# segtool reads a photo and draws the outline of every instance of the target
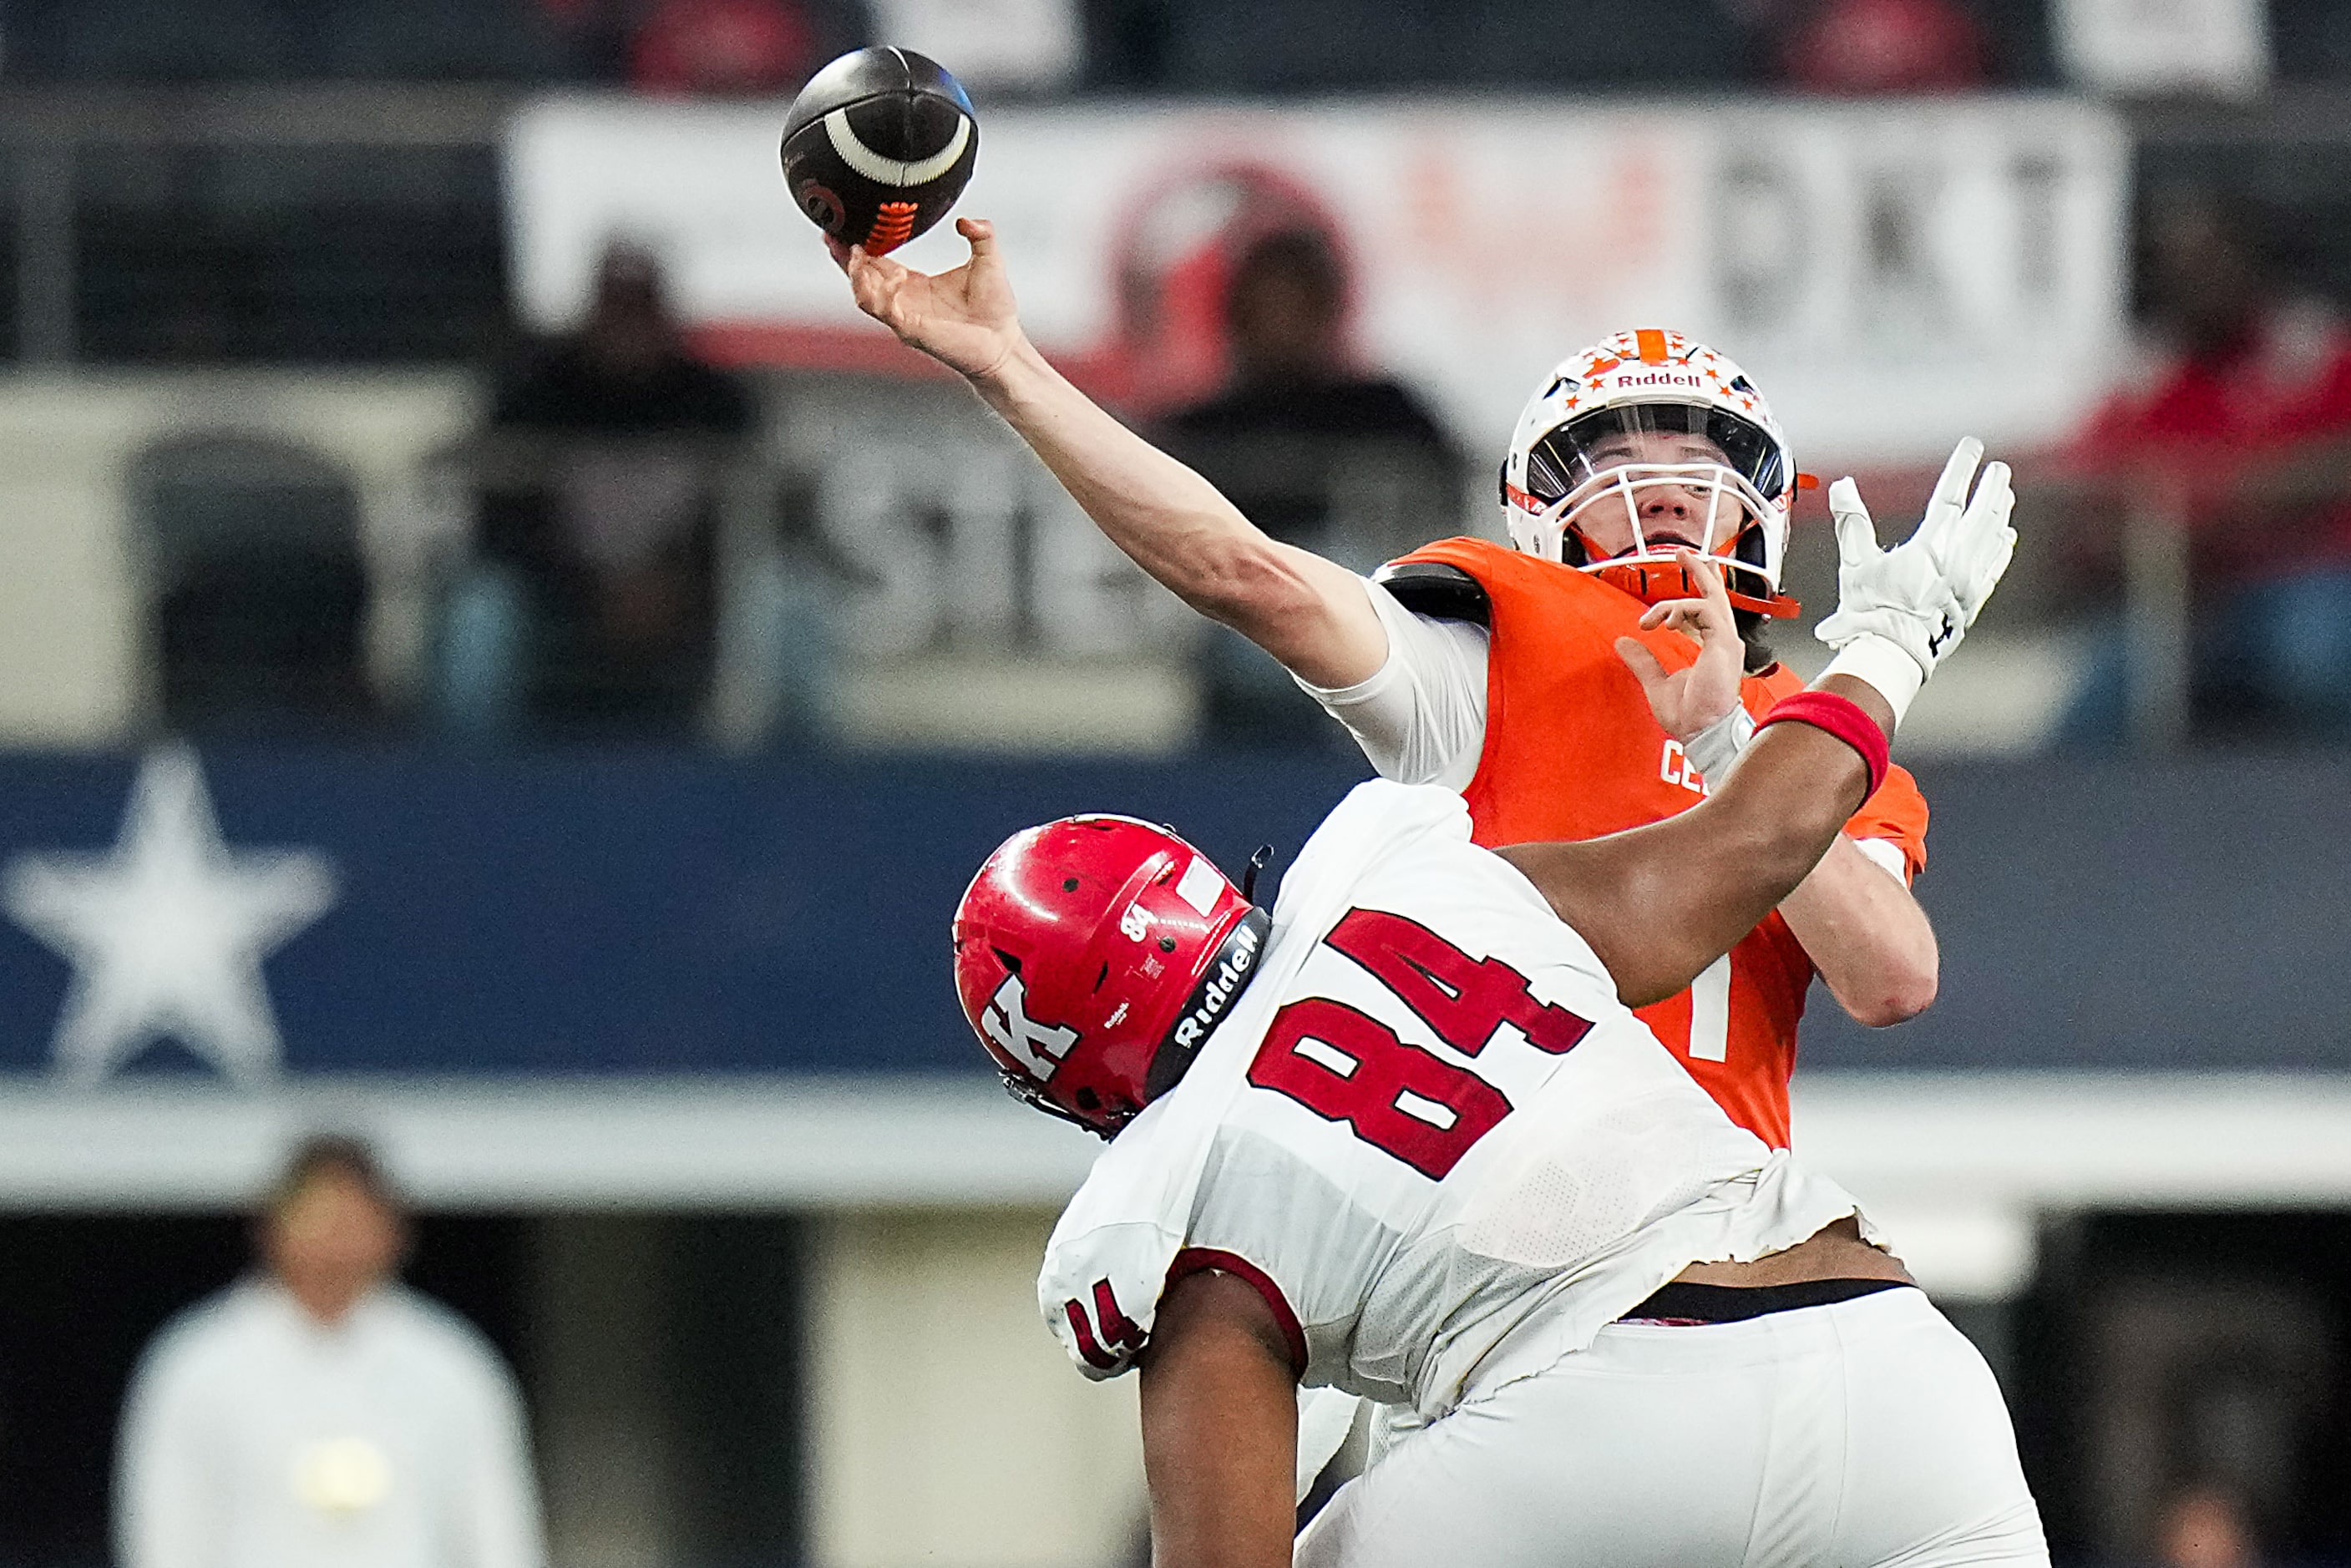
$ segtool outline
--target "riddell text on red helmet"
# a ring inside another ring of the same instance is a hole
[[[1196,1003],[1189,1009],[1172,1032],[1172,1037],[1179,1047],[1188,1049],[1196,1045],[1217,1023],[1225,1006],[1234,997],[1254,963],[1261,939],[1258,926],[1246,920],[1235,929],[1228,953],[1202,984]]]

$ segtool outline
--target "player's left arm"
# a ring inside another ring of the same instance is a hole
[[[1270,1307],[1252,1285],[1227,1272],[1205,1271],[1187,1275],[1171,1286],[1160,1303],[1141,1367],[1141,1409],[1144,1465],[1149,1492],[1154,1568],[1289,1568],[1295,1528],[1297,1394],[1289,1343]]]
[[[1836,1001],[1858,1023],[1876,1028],[1902,1023],[1924,1011],[1935,1000],[1939,978],[1939,951],[1932,926],[1905,882],[1869,857],[1850,836],[1840,835],[1821,862],[1779,909]]]

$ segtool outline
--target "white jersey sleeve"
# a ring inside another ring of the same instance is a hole
[[[1249,1282],[1273,1309],[1302,1383],[1440,1413],[1522,1325],[1539,1325],[1550,1353],[1573,1350],[1694,1261],[1759,1256],[1799,1241],[1855,1207],[1834,1185],[1804,1176],[1727,1117],[1615,995],[1605,967],[1514,866],[1469,842],[1467,809],[1451,791],[1377,782],[1357,787],[1309,843],[1285,879],[1256,977],[1182,1080],[1113,1139],[1055,1229],[1039,1285],[1040,1308],[1075,1360],[1093,1376],[1115,1376],[1147,1343],[1160,1297],[1172,1282],[1207,1267]]]
[[[1488,698],[1489,634],[1480,626],[1425,616],[1405,608],[1384,586],[1365,579],[1364,587],[1388,637],[1388,655],[1379,670],[1361,682],[1343,688],[1321,688],[1301,680],[1297,683],[1350,731],[1381,777],[1409,784],[1435,784],[1458,793],[1475,774],[1484,743]]]

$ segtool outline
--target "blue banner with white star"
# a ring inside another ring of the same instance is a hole
[[[1260,841],[1293,849],[1361,772],[1326,760],[1251,762],[1246,768],[916,763],[796,766],[652,752],[479,759],[396,752],[214,753],[165,746],[137,759],[0,759],[0,1070],[48,1070],[84,1083],[120,1074],[200,1070],[248,1083],[287,1072],[633,1074],[975,1070],[983,1065],[956,1008],[947,971],[947,919],[987,850],[1020,826],[1071,811],[1117,808],[1178,821],[1201,846],[1236,870]]]
[[[947,917],[982,857],[1017,828],[1071,811],[1114,809],[1173,823],[1229,869],[1269,841],[1280,867],[1363,771],[1348,758],[1231,756],[1123,763],[906,761],[732,761],[660,751],[481,758],[405,751],[212,753],[164,746],[136,759],[0,757],[0,1071],[88,1082],[151,1073],[205,1074],[241,1083],[309,1074],[636,1075],[983,1071],[947,981]],[[2351,840],[2351,799],[2334,755],[1985,764],[1923,771],[1936,821],[1919,894],[1942,940],[1942,993],[1927,1015],[1894,1031],[1859,1030],[1816,988],[1802,1030],[1811,1067],[2351,1068],[2351,968],[2340,957],[2351,897],[2335,846]]]

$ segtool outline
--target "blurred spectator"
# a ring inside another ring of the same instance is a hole
[[[120,1443],[116,1506],[119,1561],[126,1568],[537,1568],[545,1557],[520,1401],[508,1371],[469,1324],[393,1280],[408,1241],[402,1213],[368,1148],[352,1139],[320,1137],[298,1150],[256,1223],[262,1272],[179,1315],[152,1341],[129,1389]]]
[[[1959,0],[1820,0],[1794,10],[1780,48],[1782,74],[1790,84],[1813,92],[1852,94],[1955,91],[1983,86],[1987,82],[1985,40],[1978,23]]]
[[[2161,1568],[2258,1568],[2261,1554],[2242,1500],[2233,1492],[2214,1485],[2193,1485],[2177,1493],[2167,1501],[2157,1518],[2155,1556]]]
[[[1361,372],[1350,363],[1346,342],[1347,278],[1331,242],[1319,233],[1293,227],[1263,234],[1246,246],[1234,265],[1225,300],[1229,377],[1223,392],[1168,417],[1164,436],[1168,448],[1207,477],[1251,520],[1274,536],[1363,570],[1458,526],[1459,461],[1448,437],[1412,392],[1394,379]],[[1274,662],[1234,636],[1216,635],[1207,644],[1209,725],[1219,740],[1291,745],[1343,738]]]
[[[631,84],[643,91],[674,94],[752,95],[796,89],[821,62],[810,20],[792,0],[661,0],[635,37],[631,64]]]
[[[643,728],[690,723],[708,685],[715,635],[716,493],[755,418],[752,397],[735,379],[692,356],[669,309],[659,264],[643,250],[615,244],[601,260],[589,317],[579,332],[548,345],[496,387],[487,438],[472,456],[482,496],[476,566],[444,606],[439,686],[445,721],[464,733],[500,733],[526,717],[556,725],[618,722]]]
[[[2154,211],[2145,234],[2144,285],[2147,313],[2164,342],[2157,366],[2112,396],[2076,439],[2074,462],[2098,486],[2077,545],[2087,571],[2111,570],[2124,515],[2135,506],[2175,513],[2189,526],[2193,616],[2190,682],[2199,718],[2249,715],[2335,737],[2351,737],[2351,334],[2327,307],[2286,295],[2270,265],[2254,216],[2208,192],[2171,197]],[[2068,738],[2095,743],[2119,740],[2126,727],[2131,670],[2124,628],[2105,628],[2064,726]]]

